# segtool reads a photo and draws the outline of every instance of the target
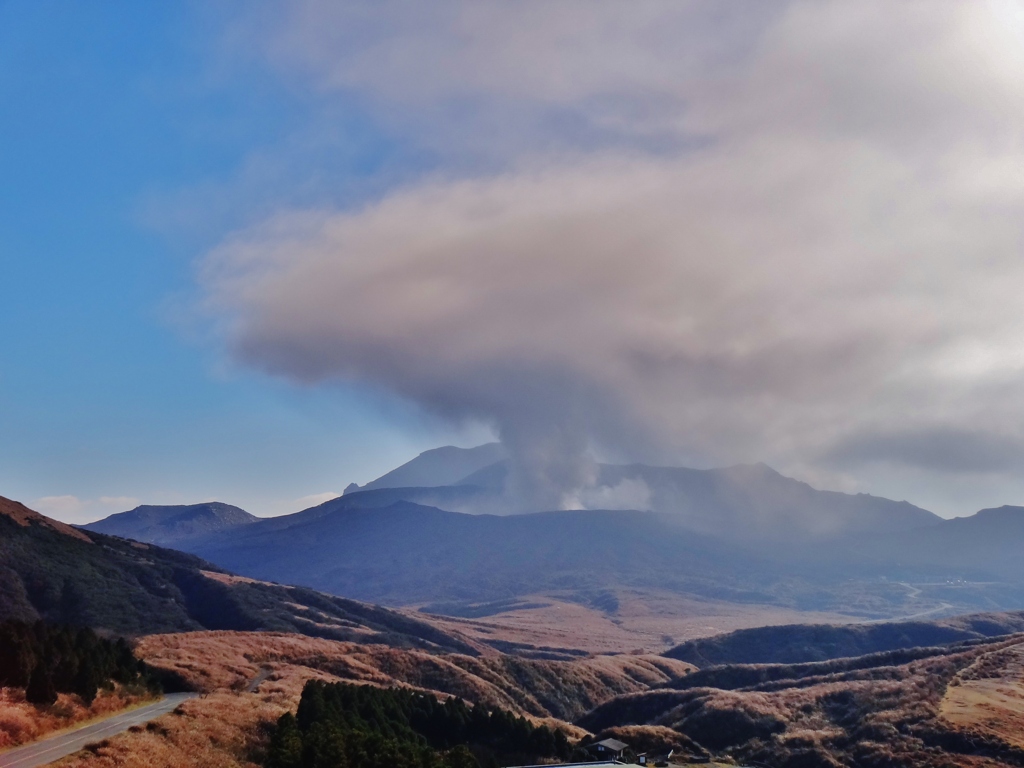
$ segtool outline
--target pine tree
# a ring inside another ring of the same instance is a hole
[[[91,705],[95,698],[98,690],[104,681],[100,669],[90,656],[84,656],[80,663],[72,685],[72,691],[78,694],[87,705]]]
[[[44,662],[39,662],[33,671],[26,690],[26,700],[33,704],[50,706],[57,701],[57,692],[54,685],[51,672]]]

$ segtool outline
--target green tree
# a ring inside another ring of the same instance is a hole
[[[53,682],[51,670],[40,660],[33,671],[26,690],[26,700],[32,704],[41,705],[51,705],[57,701],[57,692]]]
[[[447,752],[444,758],[444,763],[447,768],[480,768],[478,761],[466,745],[460,744]]]
[[[268,768],[297,768],[301,765],[303,746],[302,736],[298,728],[296,718],[290,713],[286,713],[280,717],[270,742],[266,764]]]

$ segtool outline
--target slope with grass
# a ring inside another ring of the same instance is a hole
[[[614,695],[657,687],[692,671],[691,665],[652,655],[589,656],[572,661],[533,660],[494,653],[479,657],[455,653],[443,654],[369,644],[347,643],[280,633],[198,632],[148,636],[140,642],[137,653],[151,665],[178,674],[199,690],[243,689],[264,669],[271,669],[270,680],[293,676],[320,677],[384,686],[401,685],[460,697],[536,717],[575,718]]]

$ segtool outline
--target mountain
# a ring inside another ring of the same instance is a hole
[[[671,516],[687,528],[707,534],[746,542],[817,540],[833,539],[859,533],[886,533],[913,530],[938,523],[942,518],[904,501],[898,502],[865,494],[854,495],[816,489],[805,483],[782,475],[764,464],[742,465],[719,469],[700,470],[671,467],[655,467],[637,464],[626,466],[601,466],[600,484],[612,488],[627,482],[644,485],[650,492],[650,509]]]
[[[422,488],[455,485],[473,473],[506,458],[506,451],[500,443],[490,443],[468,449],[446,446],[426,451],[410,461],[361,487],[354,484],[349,486],[346,493],[362,490],[374,490],[387,488],[417,487]]]
[[[933,571],[938,563],[947,579],[998,580],[1013,583],[1024,583],[1024,506],[1004,506],[980,511],[972,516],[942,520],[938,524],[903,535],[866,541],[856,548],[856,553],[866,561],[898,562],[908,573],[927,569]]]
[[[639,465],[601,465],[590,504],[633,502],[646,509],[579,510],[512,515],[480,514],[499,509],[509,463],[499,459],[449,485],[363,489],[303,511],[189,539],[179,546],[230,570],[256,578],[300,584],[336,594],[395,605],[494,601],[540,593],[584,593],[621,588],[653,588],[723,600],[848,613],[875,618],[1024,606],[1024,574],[1010,581],[974,565],[970,557],[935,557],[917,542],[929,541],[957,525],[910,504],[867,495],[821,491],[760,464],[707,470]],[[475,449],[440,449],[429,462],[456,455],[445,471],[466,468],[469,454],[476,463],[493,457],[491,445]],[[396,472],[383,476],[410,482],[424,477]],[[950,579],[972,578],[973,584],[949,586]],[[906,581],[926,582],[924,589],[908,585]],[[1014,546],[1000,544],[1010,556]]]
[[[86,530],[127,538],[142,542],[174,547],[191,538],[231,529],[258,521],[257,517],[237,507],[219,502],[209,502],[200,504],[171,506],[143,505],[129,511],[112,515],[103,519],[80,527]]]
[[[898,502],[865,494],[854,495],[816,489],[806,483],[784,476],[764,464],[744,465],[702,470],[679,467],[660,467],[641,464],[623,465],[601,464],[598,468],[597,484],[584,495],[593,507],[614,504],[615,508],[631,508],[649,510],[669,516],[687,529],[733,541],[761,543],[768,541],[787,543],[837,539],[855,534],[900,532],[918,529],[938,523],[942,518],[904,501]],[[508,471],[507,462],[496,462],[461,479],[458,485],[477,487],[497,493],[502,492]]]
[[[670,588],[717,598],[753,602],[772,602],[772,595],[748,585],[765,582],[772,569],[754,554],[738,560],[718,542],[681,529],[652,512],[578,510],[506,516],[464,514],[392,499],[390,505],[376,505],[378,491],[349,495],[293,517],[292,524],[281,518],[259,522],[234,531],[191,542],[192,551],[233,571],[257,578],[297,583],[333,593],[389,604],[460,600],[477,601],[501,599],[546,590],[592,591],[622,585]]]
[[[476,647],[459,637],[393,611],[301,588],[262,583],[237,577],[194,556],[176,551],[71,527],[48,518],[14,501],[0,497],[0,619],[36,620],[81,625],[128,635],[207,629],[264,630],[299,633],[328,638],[477,653]]]

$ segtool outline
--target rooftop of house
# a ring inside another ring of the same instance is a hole
[[[628,747],[628,744],[612,738],[608,738],[598,742],[591,746],[602,747],[609,751],[616,752],[620,752]]]

